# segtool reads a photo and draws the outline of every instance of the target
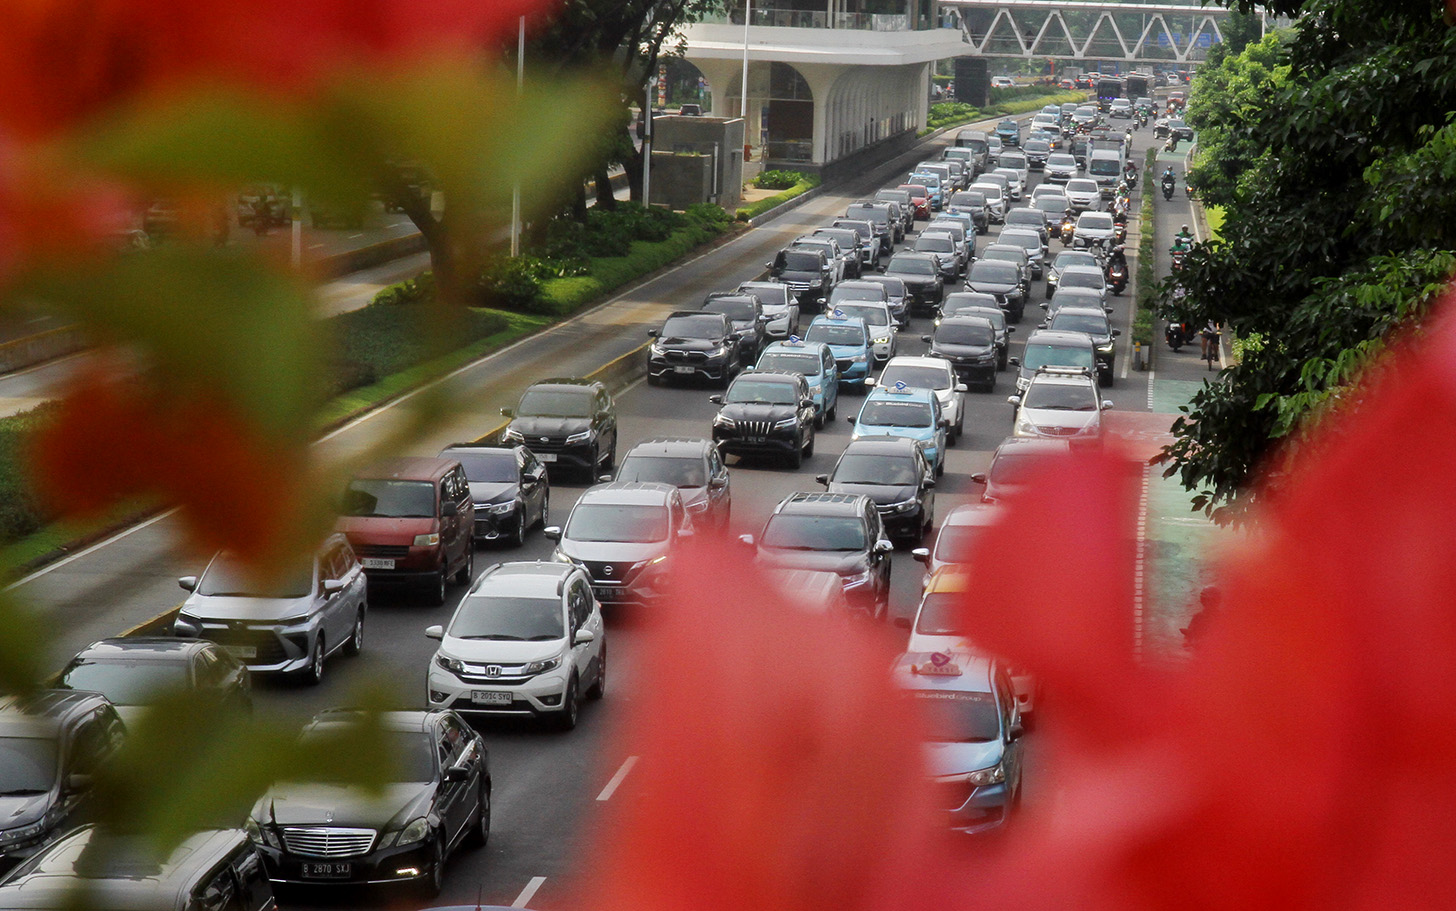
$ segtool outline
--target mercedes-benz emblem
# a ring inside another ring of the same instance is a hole
[[[605,576],[609,576],[613,575],[614,570],[612,566],[608,565],[603,568],[603,573]]]
[[[488,677],[499,677],[502,673],[502,667],[498,665],[487,665],[485,668],[485,675]]]
[[[325,823],[332,823],[334,820],[334,814],[332,810],[327,810],[325,813]]]

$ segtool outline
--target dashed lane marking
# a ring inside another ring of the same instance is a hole
[[[512,903],[511,908],[525,908],[546,880],[545,876],[537,876],[530,879],[522,891]]]
[[[609,800],[637,762],[639,757],[634,755],[628,757],[596,798],[600,802]]]

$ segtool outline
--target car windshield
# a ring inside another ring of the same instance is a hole
[[[934,264],[930,260],[915,258],[896,257],[891,260],[887,268],[886,272],[910,275],[927,276],[934,275],[936,271]]]
[[[1082,228],[1096,230],[1112,230],[1113,226],[1112,216],[1104,213],[1085,213],[1079,217],[1077,227]]]
[[[901,279],[887,276],[875,276],[864,279],[867,281],[872,281],[880,285],[885,288],[887,295],[891,298],[903,298],[906,292],[904,283]]]
[[[1070,193],[1077,193],[1088,194],[1097,193],[1098,189],[1095,181],[1087,179],[1073,179],[1066,182],[1066,190]]]
[[[1048,142],[1044,140],[1028,140],[1025,147],[1028,152],[1045,153],[1049,152],[1050,146]]]
[[[956,206],[981,207],[985,205],[985,199],[983,194],[967,191],[955,193],[950,200],[950,205]]]
[[[840,483],[908,486],[916,484],[920,481],[913,458],[908,456],[855,454],[851,453],[842,456],[830,480]]]
[[[1016,244],[1024,247],[1029,251],[1039,252],[1041,248],[1041,241],[1038,235],[1020,231],[1003,231],[999,239],[1001,243],[1010,244]]]
[[[592,393],[588,390],[529,389],[523,396],[518,406],[517,413],[523,416],[556,417],[589,417],[591,412]]]
[[[1002,198],[1003,194],[1003,189],[999,184],[993,183],[985,183],[976,190],[989,200],[998,200]]]
[[[1028,344],[1023,355],[1023,368],[1027,371],[1033,371],[1042,366],[1067,366],[1094,367],[1093,356],[1090,346],[1053,345],[1047,344]]]
[[[49,738],[16,737],[0,737],[0,794],[13,795],[38,794],[48,792],[55,783],[58,763],[57,743]]]
[[[930,742],[987,742],[1000,739],[999,713],[993,697],[985,692],[928,691],[913,691],[913,697],[921,706],[926,718],[926,735]]]
[[[373,756],[360,756],[356,759],[363,764],[377,760],[380,767],[392,770],[392,780],[397,782],[426,783],[436,779],[435,746],[430,735],[422,731],[385,730],[374,735],[364,749]],[[356,767],[350,762],[317,764],[309,783],[354,785],[356,776],[351,770]],[[316,743],[319,749],[341,735],[331,723],[307,732],[299,739],[305,747]]]
[[[662,339],[684,339],[715,340],[722,337],[723,324],[720,319],[710,316],[680,316],[667,319],[659,333]],[[565,416],[586,416],[590,411],[583,410],[579,413]],[[587,402],[582,402],[583,408]]]
[[[698,488],[707,485],[706,469],[701,458],[694,457],[634,456],[629,455],[622,463],[617,475],[617,481],[648,482],[659,482],[682,488]]]
[[[878,381],[881,385],[892,387],[898,382],[903,382],[906,386],[936,390],[943,390],[951,388],[952,382],[950,373],[946,368],[900,364],[887,366]]]
[[[774,381],[751,378],[740,378],[731,385],[724,397],[725,403],[792,405],[798,401],[798,390],[792,383],[785,381]]]
[[[1032,208],[1018,208],[1007,214],[1006,226],[1021,227],[1029,227],[1034,226],[1039,229],[1044,227],[1045,223],[1044,218],[1040,211]],[[1012,242],[1009,238],[1001,242]],[[1038,248],[1041,242],[1038,238]],[[1020,238],[1015,242],[1021,242]]]
[[[928,403],[919,401],[898,401],[886,399],[872,399],[863,406],[857,423],[868,426],[913,427],[927,427],[931,424],[932,412]]]
[[[392,479],[354,479],[346,488],[342,511],[342,515],[354,517],[409,518],[426,518],[435,516],[435,487],[430,481],[411,481]]]
[[[777,256],[775,266],[782,270],[802,272],[809,271],[819,271],[821,267],[821,254],[814,252],[789,250],[780,252]]]
[[[934,555],[936,560],[945,563],[963,564],[970,561],[975,547],[985,533],[985,527],[972,525],[944,525],[937,534]]]
[[[826,343],[830,345],[853,346],[863,345],[865,340],[863,331],[859,325],[853,325],[830,323],[818,323],[811,326],[806,335],[806,341]]]
[[[886,296],[882,287],[869,287],[849,285],[840,285],[835,288],[830,298],[831,308],[842,301],[883,301]]]
[[[566,634],[562,607],[558,598],[538,598],[471,595],[464,599],[449,627],[448,635],[454,638],[478,640],[530,641],[550,641],[565,638]]]
[[[1060,195],[1052,196],[1044,196],[1033,201],[1032,206],[1043,213],[1059,214],[1063,213],[1068,206],[1068,201],[1066,197]]]
[[[1121,172],[1121,165],[1119,161],[1115,158],[1093,158],[1089,163],[1088,169],[1089,173],[1100,176],[1115,176]]]
[[[946,322],[936,329],[934,338],[937,343],[971,346],[990,346],[994,340],[994,331],[989,324],[975,324]]]
[[[809,354],[793,354],[777,352],[768,352],[761,356],[756,367],[758,371],[775,372],[788,372],[799,373],[806,376],[813,376],[818,374],[821,365],[818,356]]]
[[[1055,383],[1033,383],[1023,397],[1023,406],[1032,409],[1087,412],[1097,410],[1096,396],[1090,386],[1085,384]]]
[[[1026,168],[1026,158],[1022,155],[1018,153],[1003,153],[999,159],[1001,167],[1008,169],[1019,171]]]
[[[947,235],[931,236],[923,235],[916,240],[915,247],[916,251],[935,252],[954,252],[955,246],[953,239]]]
[[[214,558],[196,585],[198,595],[265,598],[300,598],[310,594],[313,586],[313,562],[295,564],[277,575],[260,576],[254,568],[234,561],[230,556],[224,554]]]
[[[783,549],[819,551],[864,551],[867,546],[863,525],[857,517],[847,516],[787,515],[781,514],[770,518],[763,535],[763,544],[767,547]]]
[[[1016,284],[1019,280],[1019,270],[1015,264],[1003,261],[982,259],[973,264],[972,268],[967,278],[967,283]],[[986,255],[991,255],[989,250]]]
[[[458,460],[463,467],[469,481],[479,483],[498,483],[513,482],[517,480],[517,461],[515,451],[503,449],[498,451],[488,452],[472,452],[450,451],[447,456]]]
[[[1057,269],[1064,269],[1072,265],[1090,265],[1096,267],[1095,258],[1089,253],[1081,251],[1065,251],[1058,254],[1052,265]]]
[[[666,508],[659,506],[603,504],[595,503],[579,504],[572,511],[563,536],[569,540],[586,542],[614,542],[623,543],[664,541],[668,536]]]
[[[1007,245],[990,245],[982,253],[982,262],[1002,261],[1019,265],[1028,261],[1026,250],[1019,247],[1011,247]],[[975,279],[968,275],[968,284]],[[1015,280],[1009,278],[1004,281],[1010,282]]]
[[[1048,166],[1055,168],[1075,168],[1075,157],[1068,154],[1057,153],[1050,156],[1048,160]]]
[[[887,326],[890,322],[888,310],[883,304],[872,306],[866,306],[862,304],[846,303],[840,308],[848,315],[861,318],[870,326]]]
[[[947,302],[946,316],[973,316],[988,320],[997,332],[1005,329],[1005,314],[992,303],[982,302],[960,304],[953,302]]]
[[[185,689],[190,683],[186,661],[127,660],[95,661],[76,659],[63,673],[56,686],[61,689],[97,692],[103,694],[114,704],[127,706],[148,704],[164,691]]]
[[[949,635],[962,636],[967,635],[965,624],[961,623],[963,596],[955,592],[931,592],[924,597],[915,622],[915,633],[927,635]]]
[[[1100,273],[1076,269],[1069,269],[1062,274],[1060,281],[1060,288],[1086,288],[1095,290],[1100,292],[1105,288],[1105,283]]]
[[[715,299],[704,304],[703,310],[724,314],[733,320],[743,321],[757,319],[757,309],[751,300],[731,299]]]

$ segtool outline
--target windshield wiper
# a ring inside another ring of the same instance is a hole
[[[564,638],[563,636],[555,634],[541,634],[529,637],[528,637],[527,641],[550,641]]]
[[[37,788],[16,788],[10,789],[0,790],[0,796],[25,796],[40,795],[49,793],[47,789]]]
[[[524,641],[523,637],[503,634],[479,634],[477,635],[459,636],[453,637],[465,640],[493,640],[516,641]]]

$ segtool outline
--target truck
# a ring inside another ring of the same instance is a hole
[[[1105,113],[1109,111],[1113,99],[1124,97],[1124,82],[1122,78],[1113,76],[1103,76],[1096,81],[1096,92],[1099,110]]]

